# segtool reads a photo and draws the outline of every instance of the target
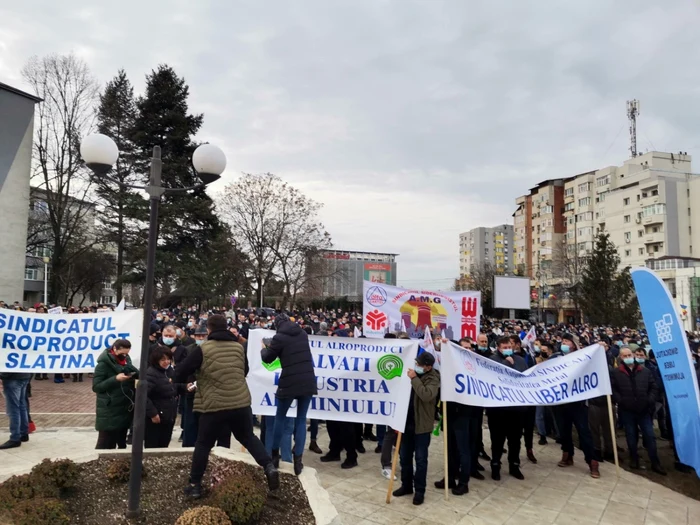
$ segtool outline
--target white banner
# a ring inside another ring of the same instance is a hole
[[[98,356],[118,338],[128,339],[132,344],[130,356],[134,364],[138,366],[141,350],[143,310],[132,310],[121,312],[58,315],[30,313],[10,310],[0,310],[0,372],[37,373],[93,372]]]
[[[441,399],[474,406],[491,407],[554,405],[569,403],[611,394],[610,377],[604,349],[597,344],[561,357],[545,361],[522,373],[449,342],[442,347]]]
[[[406,331],[412,339],[423,338],[426,325],[432,331],[444,332],[447,339],[458,340],[465,336],[476,340],[480,327],[481,305],[481,293],[476,291],[445,292],[408,289],[364,281],[363,290],[363,333],[368,337],[383,337],[386,332]]]
[[[318,395],[313,397],[308,417],[313,419],[390,425],[393,429],[403,432],[410,398],[411,383],[406,373],[408,369],[414,367],[418,348],[418,342],[394,339],[362,339],[314,336],[310,336],[309,340],[317,379]],[[261,353],[264,338],[273,338],[275,331],[255,329],[250,331],[248,345],[249,372],[247,379],[252,398],[252,411],[259,415],[276,415],[275,393],[281,370],[279,359],[271,364],[262,364]],[[295,417],[296,412],[294,403],[287,416]]]

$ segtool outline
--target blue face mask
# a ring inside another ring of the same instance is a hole
[[[190,328],[194,326],[194,324],[191,320],[189,323],[188,321],[188,327],[190,327]]]
[[[205,340],[203,340],[197,339],[196,342],[197,346],[201,346]]]
[[[486,352],[490,349],[487,348],[489,347],[479,346],[478,347],[479,352],[485,353]]]
[[[508,357],[513,355],[513,350],[511,349],[504,349],[503,351],[502,349],[502,354],[506,357]]]
[[[634,364],[635,363],[635,359],[632,357],[628,357],[630,358],[624,358],[623,361],[625,364],[626,365],[630,366]]]
[[[570,346],[566,344],[562,344],[561,346],[560,344],[560,349],[563,354],[568,354],[570,351]]]
[[[167,346],[169,346],[173,344],[175,340],[174,338],[170,337],[163,337],[162,339],[164,344]]]
[[[635,360],[638,364],[644,364],[646,360],[645,358],[641,357],[636,357]]]
[[[425,373],[425,369],[421,366],[420,365],[416,365],[414,369],[414,372],[415,370],[416,374],[421,375]]]

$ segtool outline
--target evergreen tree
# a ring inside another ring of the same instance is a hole
[[[193,139],[203,123],[203,115],[193,115],[189,113],[188,103],[189,89],[183,78],[178,77],[174,70],[166,65],[162,65],[146,77],[146,93],[136,101],[138,111],[132,136],[136,150],[138,171],[147,179],[149,162],[154,146],[161,146],[163,164],[162,181],[163,187],[180,188],[196,185],[199,181],[191,164],[191,157],[197,145]],[[159,217],[159,240],[156,271],[156,281],[161,283],[163,293],[167,295],[180,279],[192,277],[205,271],[212,248],[209,242],[221,232],[221,225],[213,212],[213,203],[202,188],[187,194],[164,196],[161,202]]]
[[[616,247],[610,240],[609,234],[601,233],[596,238],[594,249],[584,263],[580,285],[576,291],[578,301],[582,308],[585,316],[591,324],[598,325],[627,326],[635,326],[638,321],[638,306],[630,273],[629,267],[619,270],[620,260]]]
[[[140,195],[103,177],[95,176],[96,192],[102,211],[100,219],[102,233],[101,238],[116,250],[116,282],[117,302],[121,301],[123,282],[127,281],[135,260],[144,255],[144,244],[147,215],[147,201]],[[109,176],[123,184],[134,184],[142,182],[140,176],[134,171],[135,147],[131,139],[133,134],[137,111],[133,90],[124,70],[120,70],[113,80],[108,83],[100,97],[100,104],[97,115],[98,121],[98,132],[112,138],[119,148],[120,156]]]

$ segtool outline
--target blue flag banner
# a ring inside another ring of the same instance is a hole
[[[700,399],[700,392],[689,346],[670,293],[661,279],[652,271],[646,268],[633,268],[631,274],[650,342],[660,370],[668,401],[672,420],[676,450],[681,462],[694,468],[700,476]]]

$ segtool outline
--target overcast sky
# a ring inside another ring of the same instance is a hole
[[[222,146],[229,160],[224,180],[211,189],[212,194],[244,172],[274,172],[326,205],[321,215],[338,249],[399,252],[399,285],[448,289],[458,272],[458,234],[471,228],[512,222],[514,199],[539,181],[621,163],[629,156],[625,100],[641,99],[638,141],[641,150],[700,152],[700,9],[694,0],[483,1],[391,0],[198,0],[44,1],[0,2],[0,81],[21,87],[20,69],[30,55],[74,52],[86,60],[102,85],[124,67],[139,93],[143,90],[145,74],[161,63],[171,64],[190,86],[190,109],[205,116],[199,138]]]

